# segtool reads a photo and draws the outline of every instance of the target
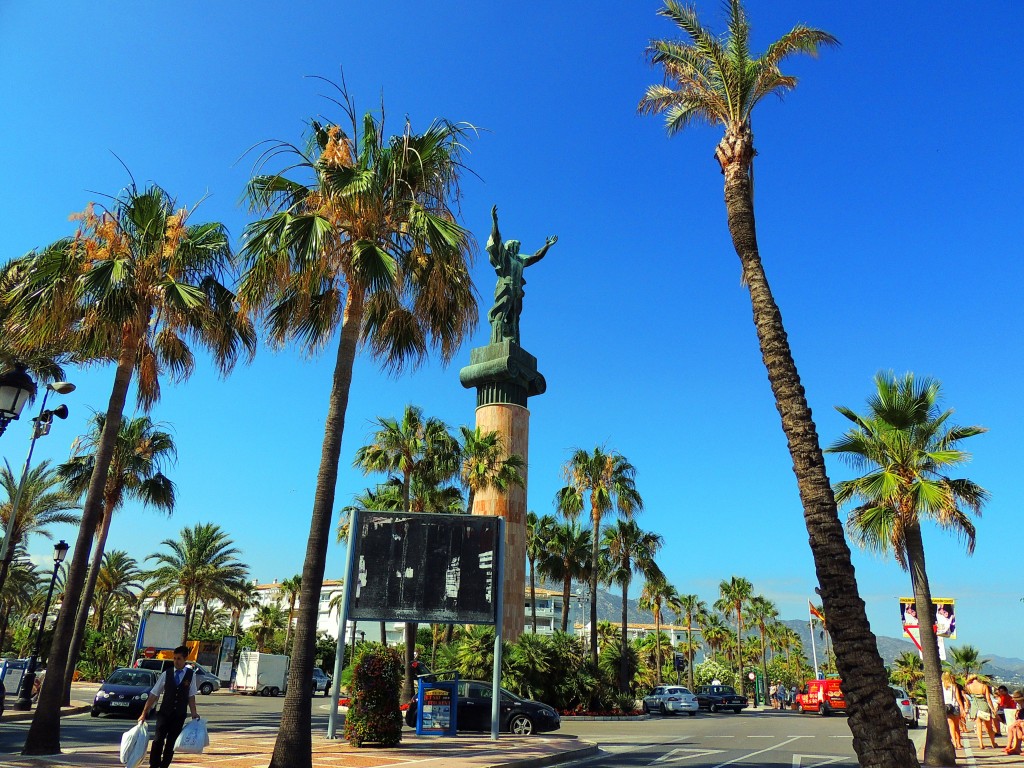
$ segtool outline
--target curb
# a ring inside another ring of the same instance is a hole
[[[544,756],[491,764],[497,768],[541,768],[565,764],[598,755],[599,749],[597,743],[586,742],[587,746],[582,746],[578,748]]]
[[[633,715],[629,716],[615,715],[611,715],[603,716],[599,715],[589,716],[572,716],[563,715],[559,717],[562,722],[569,721],[642,721],[652,719],[648,713],[641,715]]]
[[[34,717],[34,710],[28,711],[17,711],[9,710],[0,717],[0,722],[14,722],[30,720]],[[90,711],[92,705],[87,704],[61,708],[61,717],[76,715]]]

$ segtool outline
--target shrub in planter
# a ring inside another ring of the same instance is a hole
[[[352,695],[344,727],[344,737],[354,746],[359,747],[368,742],[379,743],[384,746],[395,746],[401,742],[402,720],[399,704],[399,697],[403,674],[403,663],[396,649],[383,646],[377,643],[366,643],[358,647],[355,662],[352,686]]]

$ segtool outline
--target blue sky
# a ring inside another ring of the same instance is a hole
[[[521,337],[548,380],[548,393],[532,400],[529,507],[547,513],[571,448],[606,445],[634,462],[647,508],[638,521],[666,537],[662,565],[678,589],[713,600],[720,580],[740,574],[780,605],[783,618],[800,618],[816,583],[796,486],[725,224],[721,177],[712,155],[719,131],[700,127],[669,141],[659,119],[635,114],[644,87],[659,79],[642,54],[649,38],[675,35],[656,2],[536,3],[278,3],[258,2],[69,4],[44,15],[21,3],[0,5],[0,171],[8,189],[0,210],[0,258],[14,257],[72,231],[67,215],[128,182],[117,153],[139,181],[156,181],[189,206],[204,198],[196,220],[221,220],[237,239],[248,218],[237,202],[253,161],[244,151],[264,138],[299,140],[309,116],[342,119],[312,75],[345,78],[362,112],[385,102],[391,132],[399,132],[406,114],[419,129],[438,115],[480,126],[464,184],[463,223],[485,241],[491,204],[499,205],[503,233],[533,250],[554,232],[560,241],[530,273]],[[757,210],[761,251],[824,444],[845,428],[833,405],[863,406],[876,370],[910,371],[939,378],[958,422],[988,426],[965,473],[991,491],[973,556],[933,529],[925,532],[933,593],[957,597],[959,638],[989,653],[1024,656],[1024,593],[1014,577],[1022,495],[1014,446],[1024,424],[1010,396],[1024,372],[1021,355],[1022,152],[1012,103],[1024,5],[1007,0],[962,5],[911,3],[866,9],[848,4],[751,0],[756,50],[800,21],[825,28],[841,39],[842,48],[790,65],[801,86],[783,102],[768,100],[756,112]],[[309,360],[263,348],[254,364],[221,381],[204,361],[188,384],[167,387],[153,417],[173,425],[181,459],[172,472],[180,497],[173,519],[130,506],[118,514],[108,544],[142,559],[184,526],[214,520],[230,532],[261,582],[301,571],[333,357]],[[488,334],[485,320],[450,368],[433,365],[397,380],[384,377],[368,358],[358,360],[348,414],[337,499],[339,508],[369,483],[350,463],[376,416],[398,414],[410,401],[454,426],[473,423],[474,395],[458,385],[458,370]],[[909,578],[892,563],[855,552],[858,580],[872,626],[878,634],[899,634],[898,596],[909,593]],[[79,389],[66,399],[73,414],[38,445],[37,457],[63,460],[92,409],[103,409],[113,379],[111,367],[69,372]],[[0,438],[0,455],[20,467],[30,427],[22,420]],[[485,255],[472,270],[485,314],[494,284]],[[718,2],[698,2],[706,21],[721,25]],[[342,550],[332,545],[327,576],[338,576]],[[847,472],[830,459],[833,481]]]

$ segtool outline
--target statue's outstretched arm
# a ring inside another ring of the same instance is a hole
[[[541,260],[546,254],[550,247],[556,243],[558,239],[556,235],[552,235],[547,238],[544,246],[537,251],[532,255],[526,258],[524,262],[525,266],[529,266]]]
[[[498,262],[502,245],[501,237],[498,226],[497,206],[493,205],[491,213],[492,215],[492,229],[486,247],[491,262],[496,268],[499,266]]]

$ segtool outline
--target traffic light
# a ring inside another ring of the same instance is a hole
[[[685,671],[687,666],[686,658],[684,654],[679,652],[674,652],[674,670],[678,672]]]

